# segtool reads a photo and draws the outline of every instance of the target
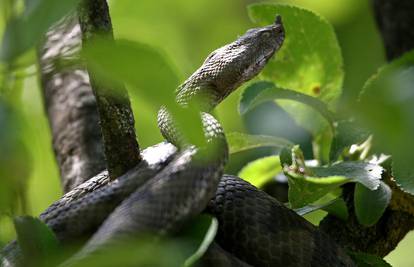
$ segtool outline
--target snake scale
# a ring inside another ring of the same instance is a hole
[[[132,237],[138,238],[143,233],[151,232],[161,236],[178,232],[184,222],[204,211],[216,217],[219,223],[219,229],[215,241],[198,264],[202,266],[307,266],[318,267],[355,266],[346,253],[325,234],[279,202],[238,177],[222,174],[228,152],[225,136],[219,123],[209,112],[227,96],[242,84],[257,75],[283,43],[285,32],[279,15],[274,24],[249,30],[235,41],[211,53],[197,71],[188,78],[176,92],[177,103],[184,109],[190,105],[198,105],[207,142],[204,147],[196,147],[184,142],[172,116],[165,107],[160,110],[158,119],[161,132],[168,141],[142,151],[142,162],[133,169],[113,182],[109,182],[104,172],[74,189],[49,207],[40,217],[54,232],[61,244],[67,244],[80,238],[89,237],[84,247],[63,265],[68,266],[90,254]],[[0,266],[23,266],[25,260],[16,241],[9,244],[2,252],[4,257]]]

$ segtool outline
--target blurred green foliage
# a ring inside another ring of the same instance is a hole
[[[23,14],[16,16],[12,14],[8,23],[2,40],[2,44],[0,52],[0,59],[11,62],[33,47],[43,35],[51,25],[75,8],[79,0],[66,0],[62,1],[46,0],[41,1],[37,0],[30,0],[25,2]],[[10,2],[9,6],[18,5],[18,1],[5,1],[5,3]]]
[[[414,80],[414,52],[411,51],[387,65],[382,69],[366,83],[360,97],[360,101],[353,112],[355,113],[361,124],[370,128],[374,135],[378,147],[388,153],[393,155],[393,174],[397,183],[406,191],[414,194],[414,171],[412,168],[412,153],[414,150],[414,142],[410,141],[414,133],[414,121],[413,117],[414,111],[414,92],[413,88]]]
[[[23,46],[2,45],[9,50],[2,51],[3,58],[10,59],[22,55],[14,60],[14,64],[0,64],[0,91],[8,96],[12,112],[4,112],[4,106],[0,106],[0,187],[0,212],[7,210],[13,196],[6,196],[10,187],[20,189],[27,183],[28,193],[26,210],[33,215],[37,215],[61,195],[59,176],[51,146],[51,136],[44,112],[37,78],[33,76],[35,55],[34,50],[27,50],[57,17],[45,15],[45,9],[35,5],[40,1],[25,1],[32,6],[23,11],[21,3],[13,7],[11,0],[2,0],[1,5],[0,33],[15,41],[21,37]],[[246,6],[261,1],[247,0],[206,0],[200,1],[180,0],[138,1],[110,1],[111,14],[116,38],[126,39],[140,44],[146,52],[135,57],[141,65],[130,66],[128,76],[136,89],[151,88],[150,93],[173,91],[178,83],[193,72],[213,49],[231,41],[253,25],[248,18]],[[301,75],[309,74],[306,92],[323,95],[322,99],[330,102],[340,95],[341,83],[343,88],[339,104],[340,109],[348,115],[347,107],[352,107],[365,82],[384,62],[382,43],[375,28],[368,0],[316,0],[312,1],[298,0],[273,1],[298,5],[319,13],[333,24],[341,51],[340,55],[334,36],[318,44],[322,49],[333,50],[334,57],[328,57],[324,54],[313,53],[304,59]],[[248,114],[270,128],[268,132],[261,132],[259,125],[244,125],[244,118],[237,114],[237,104],[241,89],[223,102],[216,112],[227,132],[244,131],[248,128],[251,132],[267,134],[285,130],[284,125],[275,120],[276,115],[267,109],[269,116],[262,116],[253,109]],[[143,148],[163,140],[156,125],[156,106],[148,100],[152,97],[141,95],[133,88],[131,94],[139,142]],[[412,266],[414,262],[408,248],[414,244],[413,235],[409,235],[387,259],[395,266]],[[13,237],[12,225],[9,217],[0,217],[0,245]],[[146,65],[146,55],[166,61],[170,69],[160,69],[162,80],[151,70],[158,67]],[[401,111],[398,103],[392,103],[394,108],[402,112],[405,122],[414,121],[407,97],[402,96],[406,101]],[[174,248],[162,250],[160,259],[174,259],[178,262],[184,258]],[[26,18],[5,29],[5,20],[20,12],[26,13]],[[247,156],[232,160],[229,169],[236,173],[246,162]],[[399,81],[403,89],[412,83],[409,68]],[[398,122],[391,117],[377,132],[387,134],[391,126]],[[338,138],[341,151],[334,156],[339,156],[347,146],[364,140],[351,141]],[[307,53],[309,41],[305,38],[301,42],[291,41]],[[399,130],[410,133],[412,124],[393,129],[397,140]],[[327,69],[323,69],[320,64],[311,68],[309,64],[315,63],[315,57],[326,63]],[[150,263],[153,259],[152,248],[142,248]],[[278,138],[268,141],[280,149],[284,140]],[[325,30],[313,27],[312,20],[304,26],[315,29],[314,36]],[[278,80],[282,74],[274,73],[269,69],[266,76]],[[292,20],[286,30],[300,30]],[[10,113],[19,114],[19,119],[5,119]],[[287,82],[284,86],[290,89],[298,89]],[[327,94],[323,93],[324,86],[332,88]],[[239,142],[238,147],[244,152],[246,146]],[[38,31],[27,31],[39,24]],[[306,125],[302,125],[301,131],[306,132]],[[14,88],[9,92],[5,92],[4,88]],[[66,10],[58,9],[55,15]],[[20,121],[19,126],[9,125]],[[102,261],[109,264],[106,256]],[[167,261],[163,266],[171,266]],[[405,153],[401,158],[408,159]],[[367,106],[379,103],[368,103]],[[316,112],[311,116],[319,116]]]
[[[59,262],[55,262],[57,254],[60,248],[59,243],[51,229],[38,219],[28,216],[20,216],[14,218],[14,224],[17,235],[17,239],[22,250],[24,257],[27,261],[24,262],[25,266],[44,266],[46,265],[51,266]],[[48,257],[49,255],[53,255],[52,257]]]
[[[285,139],[272,136],[258,135],[251,135],[235,132],[233,132],[226,135],[229,146],[229,153],[233,154],[237,153],[256,148],[265,147],[273,147],[279,149],[279,150],[285,147],[291,147],[293,144],[289,141]]]

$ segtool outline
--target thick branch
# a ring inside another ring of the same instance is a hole
[[[387,176],[386,181],[393,191],[391,203],[382,217],[374,226],[368,227],[364,227],[358,223],[353,210],[353,187],[346,189],[344,194],[347,202],[350,215],[349,219],[345,222],[338,219],[333,216],[329,215],[320,223],[320,228],[330,234],[338,243],[351,250],[369,252],[380,256],[384,256],[391,252],[410,230],[414,229],[414,197],[400,190],[391,177]],[[414,6],[414,1],[410,0],[373,0],[373,5],[377,22],[384,41],[388,60],[391,60],[414,48],[414,18],[413,14]]]
[[[379,221],[374,225],[370,227],[366,227],[359,224],[353,210],[353,185],[348,185],[344,192],[350,216],[346,222],[334,216],[330,215],[324,218],[320,224],[320,228],[329,234],[337,242],[344,247],[353,251],[361,251],[374,254],[383,257],[396,248],[398,244],[410,230],[414,229],[414,217],[412,213],[406,212],[409,210],[400,210],[396,204],[402,191],[394,188],[391,204],[387,209]]]
[[[104,142],[104,147],[107,166],[110,177],[113,179],[123,174],[139,163],[140,159],[139,148],[136,138],[134,127],[134,119],[127,91],[124,87],[120,85],[116,88],[110,88],[97,80],[90,73],[91,83],[97,102],[101,128]],[[84,44],[97,36],[102,36],[109,39],[113,39],[112,31],[112,27],[107,4],[105,0],[84,0],[79,12],[79,18],[82,31],[82,36]]]
[[[63,188],[66,192],[105,169],[105,156],[111,177],[116,177],[124,173],[139,162],[139,148],[135,137],[134,126],[134,121],[127,93],[124,88],[117,88],[117,96],[112,95],[108,89],[100,86],[92,79],[92,84],[98,100],[98,106],[91,88],[91,82],[85,66],[79,63],[79,53],[82,43],[82,36],[86,41],[95,34],[105,33],[112,37],[112,31],[106,1],[86,1],[85,5],[82,10],[82,34],[76,14],[69,16],[55,26],[47,33],[44,44],[40,52],[40,58],[41,74],[45,104],[53,136],[53,145],[60,170]],[[105,144],[104,148],[99,122],[100,118]],[[99,116],[97,111],[99,107]]]
[[[81,44],[81,31],[75,15],[68,17],[52,28],[46,35],[45,41],[39,53],[39,61],[41,69],[41,78],[45,105],[53,138],[53,146],[60,170],[62,186],[65,193],[105,169],[105,160],[95,98],[90,87],[89,78],[84,66],[78,63],[78,57]]]

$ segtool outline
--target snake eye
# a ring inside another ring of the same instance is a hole
[[[263,31],[261,35],[266,38],[270,37],[270,35],[271,33],[267,31],[264,32]]]
[[[276,31],[277,34],[282,33],[282,31],[283,31],[281,27],[277,27],[275,31]]]

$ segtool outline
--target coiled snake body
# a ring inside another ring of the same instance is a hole
[[[194,147],[184,141],[169,112],[164,107],[160,110],[158,119],[161,132],[170,143],[163,143],[143,151],[143,161],[135,168],[112,183],[89,181],[74,190],[91,190],[80,197],[70,197],[78,193],[68,194],[47,209],[40,217],[55,233],[62,244],[84,236],[92,236],[84,247],[73,259],[78,259],[116,242],[150,232],[161,235],[176,232],[184,222],[205,210],[219,219],[219,230],[216,240],[211,249],[217,248],[226,250],[242,261],[236,259],[232,262],[228,262],[208,252],[199,264],[204,266],[355,266],[342,249],[316,228],[299,216],[266,194],[258,190],[240,178],[222,174],[227,157],[227,144],[221,126],[208,112],[244,82],[254,77],[280,47],[284,39],[284,30],[279,16],[273,25],[249,30],[235,41],[211,53],[200,68],[177,90],[176,101],[184,109],[191,105],[196,105],[201,113],[206,140],[205,147]],[[4,257],[1,266],[17,266],[22,260],[18,245],[14,241],[3,251]]]

